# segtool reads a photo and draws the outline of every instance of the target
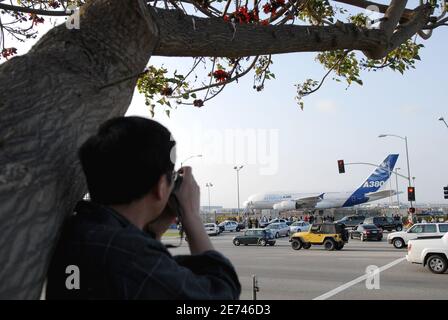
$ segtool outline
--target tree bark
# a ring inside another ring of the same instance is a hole
[[[158,31],[151,14],[143,0],[98,0],[87,3],[81,10],[80,30],[68,30],[64,24],[51,30],[24,56],[14,58],[0,66],[0,285],[0,299],[39,299],[53,245],[57,238],[60,225],[86,191],[85,184],[77,158],[77,149],[88,136],[95,132],[99,124],[110,117],[124,114],[130,104],[136,82],[136,78],[102,89],[105,84],[141,72],[146,65],[158,38]]]

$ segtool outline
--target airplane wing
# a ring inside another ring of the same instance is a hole
[[[398,193],[394,190],[382,190],[384,191],[373,192],[365,194],[366,197],[370,199],[380,199],[396,195]],[[399,193],[401,193],[400,191]]]
[[[314,208],[318,202],[322,201],[323,197],[324,194],[322,192],[322,194],[314,196],[307,197],[301,198],[297,198],[293,200],[296,202],[296,208]]]

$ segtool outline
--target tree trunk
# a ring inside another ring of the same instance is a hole
[[[151,14],[143,0],[97,0],[87,3],[81,10],[80,30],[68,30],[64,24],[51,30],[24,56],[14,58],[0,66],[0,274],[0,299],[34,299],[39,298],[53,247],[58,236],[58,230],[65,217],[72,212],[74,205],[87,190],[77,157],[77,149],[88,136],[95,132],[99,124],[113,116],[123,115],[130,104],[136,82],[136,77],[111,86],[101,87],[139,73],[143,70],[158,40],[158,31]]]

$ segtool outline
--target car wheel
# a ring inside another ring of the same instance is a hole
[[[402,231],[402,227],[403,226],[399,225],[396,227],[396,231]]]
[[[445,272],[448,268],[448,264],[447,259],[440,255],[431,255],[428,259],[427,261],[427,265],[430,271],[437,274],[441,274]]]
[[[303,246],[304,249],[310,249],[311,248],[311,244],[309,243],[304,243]]]
[[[326,250],[331,251],[335,249],[336,248],[336,244],[334,240],[330,239],[328,239],[324,241],[324,246]]]
[[[233,242],[235,246],[239,246],[240,245],[240,241],[238,239],[234,239],[234,241]]]
[[[393,240],[393,244],[395,248],[399,249],[403,248],[405,244],[404,245],[404,241],[400,238],[396,238]]]
[[[279,238],[279,233],[278,232],[275,234],[275,238]]]
[[[265,239],[260,239],[259,241],[259,245],[262,246],[266,246],[267,243]]]
[[[291,245],[294,250],[300,250],[302,247],[302,242],[299,240],[296,239],[292,241]]]

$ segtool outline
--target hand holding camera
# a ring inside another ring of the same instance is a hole
[[[192,254],[197,254],[214,249],[207,234],[205,231],[200,215],[200,189],[193,176],[191,167],[182,167],[179,171],[179,176],[177,180],[181,177],[181,183],[177,182],[173,191],[178,201],[178,203],[181,208],[180,212],[181,216],[182,225],[188,237],[189,241],[188,241],[190,248]]]

